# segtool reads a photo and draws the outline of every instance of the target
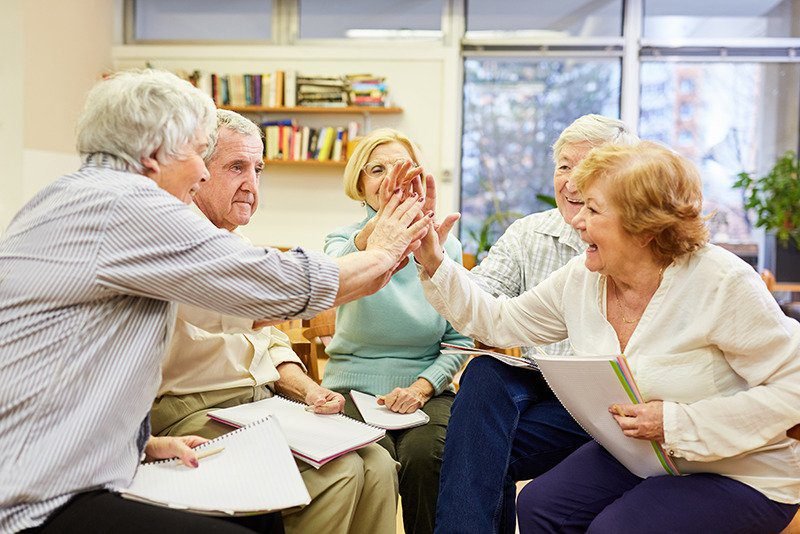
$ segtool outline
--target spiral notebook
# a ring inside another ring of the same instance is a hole
[[[394,412],[384,406],[377,403],[377,397],[372,395],[354,390],[350,390],[350,395],[365,422],[370,425],[389,430],[395,430],[409,428],[424,425],[430,421],[429,416],[423,411],[419,409],[414,412],[405,414]]]
[[[635,404],[644,402],[625,358],[621,355],[584,358],[569,356],[534,356],[548,384],[559,400],[579,424],[601,445],[634,474],[643,478],[665,474],[676,475],[680,474],[672,460],[657,442],[644,440],[625,436],[608,409],[612,404]]]
[[[524,355],[519,357],[489,350],[469,347],[465,347],[453,344],[445,343],[441,343],[441,354],[488,356],[500,361],[505,364],[510,366],[533,370],[539,370],[535,361]]]
[[[257,514],[309,504],[310,498],[276,418],[267,417],[196,447],[196,451],[224,448],[221,452],[199,460],[199,468],[188,468],[176,459],[141,464],[129,487],[115,489],[122,497],[156,505],[210,515],[228,516]]]
[[[234,426],[243,426],[271,414],[278,420],[291,450],[294,456],[317,468],[342,455],[375,442],[384,437],[385,430],[368,425],[341,414],[323,415],[306,411],[306,405],[278,396],[262,400],[233,407],[212,411],[207,416],[220,422]]]

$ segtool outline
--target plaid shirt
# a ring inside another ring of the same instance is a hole
[[[580,238],[578,232],[566,223],[557,208],[529,215],[514,222],[493,246],[484,260],[470,272],[472,278],[484,289],[496,296],[503,295],[514,298],[536,285],[577,255],[585,251],[586,245]],[[565,340],[545,347],[546,352],[555,355],[564,355],[572,353],[569,341]],[[523,347],[523,352],[527,355],[533,352],[532,347]]]

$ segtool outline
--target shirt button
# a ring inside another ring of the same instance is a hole
[[[673,456],[674,457],[675,455],[675,451],[673,449],[669,449],[668,452],[669,456]]]

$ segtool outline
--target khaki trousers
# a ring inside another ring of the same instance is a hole
[[[337,534],[395,533],[396,527],[398,480],[398,465],[383,447],[372,444],[327,463],[318,470],[301,461],[295,460],[312,500],[308,506],[282,511],[287,534],[301,534],[321,532]],[[267,398],[270,394],[262,387],[244,387],[218,391],[177,396],[163,396],[155,400],[151,414],[153,435],[169,436],[197,435],[211,439],[233,430],[228,426],[206,417],[209,411]]]

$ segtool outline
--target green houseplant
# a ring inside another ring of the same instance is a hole
[[[755,226],[762,228],[775,237],[764,245],[762,266],[772,270],[779,281],[800,281],[800,207],[800,160],[795,152],[789,151],[778,158],[775,164],[765,176],[755,177],[750,173],[741,172],[732,187],[742,189],[745,202],[743,207],[754,212],[756,217]],[[777,241],[779,246],[775,246],[774,241]]]
[[[776,163],[766,175],[755,179],[749,172],[740,172],[734,186],[743,190],[745,198],[745,208],[754,211],[757,217],[755,225],[773,233],[784,246],[788,245],[790,238],[794,240],[795,246],[800,245],[800,161],[794,151],[788,151],[778,159]]]

